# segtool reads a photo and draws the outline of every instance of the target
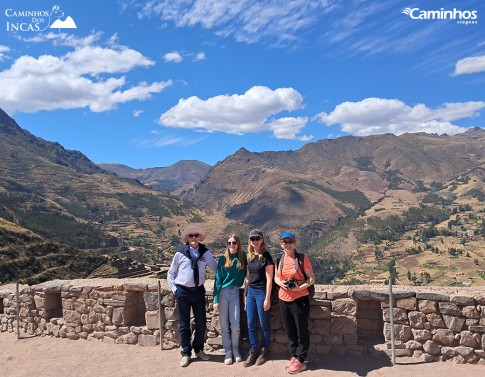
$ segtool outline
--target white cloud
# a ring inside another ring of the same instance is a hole
[[[100,73],[112,73],[127,72],[137,67],[146,67],[154,65],[154,62],[145,57],[137,51],[131,49],[125,48],[117,50],[110,48],[104,48],[96,46],[87,46],[76,49],[65,56],[66,62],[74,67],[79,74],[89,74],[94,76]]]
[[[0,61],[2,61],[5,57],[5,52],[9,52],[10,50],[10,48],[6,46],[0,45]]]
[[[434,109],[429,108],[422,104],[412,107],[396,99],[367,98],[359,102],[344,102],[339,105],[329,114],[323,112],[317,115],[318,119],[328,126],[340,124],[341,130],[353,135],[364,136],[373,134],[392,133],[398,135],[409,132],[411,133],[422,132],[444,134],[442,133],[453,134],[464,132],[463,128],[450,123],[456,120],[478,116],[480,111],[485,109],[485,102],[444,103],[441,107]]]
[[[304,117],[299,117],[295,118],[288,117],[277,119],[269,123],[272,130],[276,139],[288,139],[304,141],[310,141],[313,137],[312,135],[298,136],[297,135],[306,125],[308,122],[308,118]]]
[[[134,143],[137,147],[144,148],[161,148],[173,145],[176,145],[181,147],[185,147],[189,146],[194,145],[204,140],[204,138],[189,138],[172,135],[166,135],[162,137],[145,138],[145,137],[134,139]],[[158,133],[152,130],[151,134],[155,135]]]
[[[481,55],[483,56],[469,57],[465,58],[457,62],[455,68],[454,75],[466,74],[473,73],[481,72],[485,72],[485,55]]]
[[[183,61],[183,57],[181,56],[179,52],[175,51],[167,53],[164,56],[165,62],[179,63]]]
[[[0,72],[0,107],[10,113],[17,111],[34,112],[41,110],[68,109],[88,107],[91,111],[96,112],[106,111],[114,108],[117,104],[135,100],[146,100],[154,93],[158,93],[171,84],[171,81],[150,83],[142,82],[127,88],[127,81],[125,76],[98,78],[99,74],[108,74],[125,73],[140,67],[149,67],[155,63],[136,51],[122,46],[107,48],[87,45],[96,38],[75,39],[67,38],[62,41],[67,45],[76,45],[73,51],[59,57],[48,55],[42,55],[37,58],[26,55],[22,56],[14,61],[10,68]]]
[[[164,22],[168,21],[172,22],[178,27],[190,27],[198,25],[206,29],[212,29],[218,34],[225,36],[234,36],[235,40],[252,43],[267,39],[276,40],[278,44],[296,40],[296,33],[313,25],[320,20],[322,15],[333,7],[332,0],[316,0],[312,1],[302,0],[265,0],[261,1],[245,0],[228,0],[224,1],[212,0],[149,0],[143,7],[139,14],[139,18],[158,16]]]
[[[283,111],[292,111],[301,108],[303,100],[300,94],[292,88],[281,88],[274,90],[261,86],[255,86],[247,90],[244,94],[222,95],[203,100],[195,96],[179,100],[178,104],[162,114],[159,120],[160,124],[167,127],[201,130],[208,132],[218,131],[233,134],[257,133],[262,131],[271,130],[276,138],[301,139],[308,140],[309,136],[303,136],[297,137],[296,135],[306,124],[307,118],[286,118],[274,119],[273,116]]]
[[[194,61],[201,61],[206,59],[206,56],[204,52],[201,52],[197,53],[194,59]]]
[[[133,116],[135,117],[139,117],[143,112],[143,110],[134,110],[133,112]]]

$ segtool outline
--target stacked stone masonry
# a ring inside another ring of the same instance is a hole
[[[85,280],[80,282],[73,281],[49,282],[34,286],[21,286],[19,297],[19,324],[20,334],[60,337],[75,340],[80,339],[118,344],[137,344],[141,346],[160,346],[160,338],[163,342],[162,349],[178,348],[178,318],[173,294],[168,288],[165,281],[161,281],[161,314],[159,318],[158,285],[152,281],[130,281],[96,280],[96,285]],[[393,319],[396,357],[414,356],[426,361],[449,361],[457,363],[475,363],[485,365],[485,290],[478,288],[466,288],[458,290],[452,288],[394,287]],[[380,286],[318,286],[311,302],[310,318],[311,344],[310,353],[317,354],[361,355],[366,354],[377,356],[383,353],[390,355],[391,312],[387,290]],[[16,298],[15,287],[9,286],[0,287],[0,332],[15,332],[17,327]],[[218,316],[212,310],[212,293],[209,289],[206,293],[207,317],[206,347],[210,349],[218,349],[222,346]],[[287,337],[281,323],[276,298],[271,309],[272,343],[272,352],[287,352]],[[245,315],[241,315],[242,348],[247,347],[247,328],[245,322]]]

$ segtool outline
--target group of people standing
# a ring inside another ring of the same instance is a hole
[[[296,252],[296,239],[293,233],[285,232],[280,235],[281,255],[274,261],[265,242],[263,232],[258,229],[251,230],[248,236],[247,251],[243,251],[241,240],[235,233],[228,237],[226,250],[216,262],[211,252],[202,242],[205,238],[205,230],[197,226],[189,226],[182,234],[183,245],[175,254],[167,276],[169,287],[174,293],[177,304],[180,322],[181,367],[189,366],[192,350],[199,359],[206,361],[211,358],[203,351],[206,326],[205,293],[204,283],[206,267],[215,272],[214,293],[214,311],[219,314],[223,346],[225,353],[224,363],[228,365],[243,361],[239,348],[240,328],[240,309],[239,288],[244,286],[244,303],[247,320],[250,349],[242,366],[262,365],[269,359],[271,336],[270,318],[271,298],[274,283],[277,287],[281,318],[288,337],[291,356],[284,368],[291,374],[296,374],[306,369],[305,360],[307,356],[310,340],[308,321],[310,306],[308,288],[314,284],[314,276],[311,264],[307,256]],[[194,315],[195,329],[193,340],[190,325],[190,314],[191,308]],[[258,346],[258,322],[263,336]]]

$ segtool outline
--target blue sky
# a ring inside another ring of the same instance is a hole
[[[67,149],[79,150],[94,162],[120,163],[136,168],[168,166],[182,159],[194,159],[213,165],[242,147],[255,152],[271,150],[296,150],[309,142],[349,135],[362,136],[386,133],[420,132],[456,134],[475,126],[485,128],[485,6],[483,1],[461,1],[269,0],[265,1],[233,0],[188,0],[50,1],[0,0],[0,106],[24,128],[44,139],[58,142]]]

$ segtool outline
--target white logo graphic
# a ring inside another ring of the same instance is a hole
[[[460,10],[454,7],[453,10],[445,10],[443,7],[438,10],[422,10],[419,8],[414,8],[406,7],[401,13],[406,15],[415,20],[455,20],[459,24],[478,24],[478,10]]]
[[[27,11],[29,10],[15,10],[10,8],[5,10],[5,14],[8,19],[5,30],[14,32],[43,31],[50,29],[62,29],[76,29],[77,27],[75,22],[71,16],[69,16],[62,20],[65,13],[61,10],[59,5],[54,5],[51,11],[41,10]]]

